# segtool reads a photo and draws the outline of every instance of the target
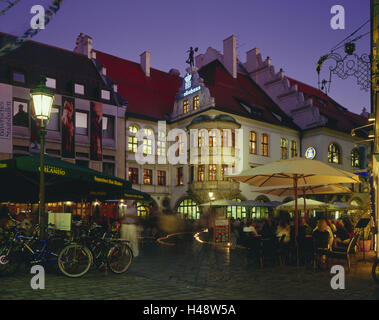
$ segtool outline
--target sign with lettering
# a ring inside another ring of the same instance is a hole
[[[0,153],[7,153],[12,154],[12,86],[4,84],[0,84]]]

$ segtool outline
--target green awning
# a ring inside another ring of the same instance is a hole
[[[87,168],[80,167],[76,165],[53,157],[45,156],[45,192],[46,202],[92,200],[125,199],[124,194],[129,194],[135,197],[140,197],[142,201],[147,201],[151,198],[148,194],[132,189],[130,182],[116,177]],[[40,166],[40,160],[39,156],[33,155],[28,156],[22,156],[8,160],[0,161],[0,202],[6,201],[17,202],[38,202]]]

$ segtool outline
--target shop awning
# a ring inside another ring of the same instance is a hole
[[[45,194],[46,202],[69,201],[119,199],[128,199],[127,195],[132,195],[129,199],[133,199],[137,196],[146,201],[151,198],[148,194],[132,189],[131,183],[125,180],[87,168],[80,167],[72,163],[51,157],[45,155]],[[17,157],[9,160],[0,161],[0,202],[8,201],[13,202],[38,202],[39,192],[40,157],[35,155]]]

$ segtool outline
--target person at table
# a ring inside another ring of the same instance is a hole
[[[291,238],[291,230],[290,226],[287,221],[283,220],[281,220],[276,230],[276,236],[281,240],[284,235],[283,242],[284,243],[289,243]]]
[[[328,225],[325,219],[320,219],[317,224],[316,228],[313,231],[313,235],[317,232],[326,232],[329,234],[328,241],[327,249],[331,249],[333,245],[334,239],[334,235],[331,229]]]
[[[257,236],[258,234],[258,233],[253,225],[252,221],[250,220],[248,220],[246,225],[243,229],[243,233],[244,231],[245,235],[250,236]]]
[[[349,243],[350,239],[349,233],[344,224],[342,220],[338,220],[337,223],[336,228],[335,246],[339,247],[344,246],[345,246]]]

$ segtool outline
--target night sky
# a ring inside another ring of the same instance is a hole
[[[151,66],[164,71],[174,68],[179,69],[183,75],[185,68],[186,52],[190,46],[199,47],[199,53],[204,53],[209,45],[222,52],[222,40],[233,34],[237,35],[238,56],[245,63],[246,52],[257,46],[264,57],[269,56],[277,71],[282,67],[288,76],[317,87],[316,63],[319,58],[370,18],[369,0],[263,0],[160,0],[64,0],[59,12],[43,31],[32,39],[34,40],[71,50],[75,47],[75,40],[80,32],[90,35],[93,39],[95,49],[134,61],[139,61],[139,55],[146,50],[151,52]],[[330,96],[352,111],[360,113],[363,107],[369,108],[369,93],[359,89],[354,78],[342,81],[334,76]],[[53,0],[22,0],[0,19],[0,31],[21,35],[29,26],[29,22],[32,16],[29,12],[32,5],[39,4],[46,6]],[[346,29],[335,31],[330,27],[331,7],[338,4],[343,5],[346,11]],[[357,50],[358,54],[369,53],[369,35],[357,42]],[[357,35],[370,31],[368,23]]]

